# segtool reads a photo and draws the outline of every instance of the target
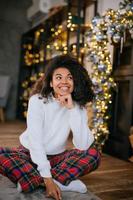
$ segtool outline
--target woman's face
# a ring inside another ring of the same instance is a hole
[[[57,69],[56,69],[53,74],[52,79],[51,83],[50,81],[50,86],[53,88],[55,97],[67,95],[72,93],[74,88],[74,83],[73,78],[69,70],[65,68],[61,68],[61,67]]]

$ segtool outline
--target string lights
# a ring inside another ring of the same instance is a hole
[[[40,72],[41,73],[33,73],[33,75],[32,75],[22,82],[21,87],[23,88],[23,92],[20,98],[21,102],[22,100],[23,111],[23,115],[26,119],[27,114],[27,110],[29,95],[30,97],[31,88],[36,81],[41,77],[44,75],[44,74]]]
[[[76,28],[77,26],[77,24],[73,23],[73,17],[71,12],[68,13],[67,27],[69,30],[73,32]]]
[[[87,59],[92,62],[92,70],[91,77],[94,87],[95,99],[93,105],[93,110],[94,114],[92,122],[93,123],[92,127],[92,131],[95,137],[96,144],[102,149],[102,147],[107,139],[109,134],[108,123],[109,118],[110,118],[108,110],[109,106],[112,102],[111,89],[116,86],[113,79],[111,75],[112,73],[112,69],[111,58],[110,53],[108,49],[108,44],[119,43],[121,47],[122,52],[123,43],[125,40],[125,36],[127,29],[131,34],[132,39],[133,37],[133,4],[132,0],[125,0],[119,4],[119,8],[116,12],[112,9],[108,9],[103,16],[95,16],[92,20],[92,22],[86,34],[86,40],[88,53],[87,54]]]

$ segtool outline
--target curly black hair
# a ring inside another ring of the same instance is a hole
[[[92,88],[92,83],[87,71],[78,61],[77,59],[72,57],[69,55],[60,55],[62,56],[57,56],[52,59],[45,68],[44,74],[44,78],[40,79],[41,87],[39,87],[39,81],[37,85],[36,83],[36,88],[40,88],[37,90],[37,89],[32,93],[40,93],[42,97],[48,98],[51,93],[53,93],[53,89],[50,85],[51,79],[52,81],[53,72],[58,68],[67,68],[70,72],[73,78],[74,82],[74,89],[72,93],[72,99],[76,102],[81,106],[85,106],[85,104],[93,100],[94,94]]]

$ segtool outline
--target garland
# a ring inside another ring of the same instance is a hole
[[[96,143],[101,149],[108,137],[109,133],[108,125],[108,121],[110,117],[108,113],[109,105],[112,101],[111,89],[116,86],[116,85],[112,77],[112,69],[111,58],[110,53],[108,49],[108,44],[119,43],[122,51],[123,44],[125,40],[126,31],[128,30],[131,34],[131,38],[133,38],[133,4],[132,0],[125,0],[119,4],[119,9],[116,11],[112,9],[108,9],[103,16],[95,16],[92,20],[91,25],[86,34],[87,51],[87,59],[92,62],[92,69],[91,78],[94,85],[94,92],[96,96],[94,101],[93,108],[94,114],[92,122],[93,123],[93,127],[92,131],[95,137]]]

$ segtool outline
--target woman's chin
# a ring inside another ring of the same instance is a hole
[[[62,92],[58,95],[63,96],[65,96],[70,94],[70,92]]]

